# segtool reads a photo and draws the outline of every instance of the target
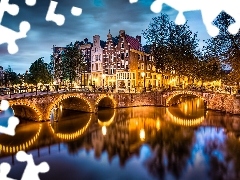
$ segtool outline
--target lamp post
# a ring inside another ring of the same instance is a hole
[[[103,84],[103,91],[104,89],[104,82],[106,75],[104,74],[102,74]]]
[[[143,78],[143,85],[144,83],[143,87],[144,93],[145,91],[145,72],[142,72],[141,74]]]

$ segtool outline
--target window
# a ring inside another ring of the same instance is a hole
[[[121,48],[124,48],[124,43],[121,43]]]
[[[144,70],[144,63],[141,63],[141,70]]]
[[[96,72],[98,69],[98,64],[96,62]]]
[[[126,57],[128,57],[128,51],[126,51]]]
[[[121,58],[123,61],[124,57],[124,53],[121,53]]]
[[[148,64],[148,70],[152,69],[151,68],[151,64]]]

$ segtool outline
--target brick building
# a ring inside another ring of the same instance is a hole
[[[156,78],[155,68],[153,65],[152,60],[149,54],[143,52],[141,41],[141,36],[137,36],[135,38],[126,34],[124,30],[119,30],[118,42],[114,44],[113,38],[109,31],[109,34],[108,32],[106,45],[103,52],[103,68],[106,75],[106,82],[108,86],[116,87],[116,91],[122,91],[126,92],[127,91],[131,92],[136,90],[137,87],[141,88],[145,87],[147,79],[147,84],[156,86]],[[152,80],[153,77],[155,80]]]

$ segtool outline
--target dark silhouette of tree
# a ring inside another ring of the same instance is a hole
[[[33,84],[41,83],[43,84],[47,84],[51,82],[51,75],[48,69],[48,64],[44,62],[43,57],[42,57],[38,59],[33,63],[32,63],[29,69],[29,82]]]
[[[148,27],[143,33],[144,38],[147,40],[147,45],[151,46],[151,54],[153,57],[156,68],[160,73],[165,74],[169,74],[173,73],[175,77],[176,76],[186,76],[194,78],[196,76],[195,73],[196,68],[199,57],[198,43],[197,34],[192,32],[187,24],[181,25],[182,26],[175,25],[175,23],[169,20],[168,16],[164,14],[160,14],[162,15],[153,18]]]
[[[21,81],[17,74],[17,73],[12,70],[11,66],[7,66],[9,67],[5,70],[5,76],[4,74],[5,80],[5,85],[7,86],[17,84],[21,84]]]
[[[218,58],[221,62],[223,66],[227,67],[231,70],[228,76],[225,77],[225,83],[229,83],[231,84],[235,83],[239,84],[240,80],[240,60],[239,62],[240,54],[240,33],[238,32],[237,34],[233,35],[228,32],[228,28],[230,24],[234,23],[234,19],[226,13],[222,12],[215,20],[213,23],[220,29],[219,35],[213,38],[211,38],[206,41],[206,45],[203,49],[205,53],[208,56],[215,58]]]
[[[74,81],[80,71],[81,73],[84,67],[84,58],[79,48],[78,41],[76,41],[73,45],[72,41],[69,45],[67,45],[61,58],[62,58],[63,76],[64,79],[68,79],[70,82],[72,87],[72,82]]]

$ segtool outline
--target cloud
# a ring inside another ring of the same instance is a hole
[[[136,3],[130,4],[128,0],[73,0],[69,1],[63,0],[57,0],[58,5],[54,13],[59,13],[65,15],[65,24],[62,26],[58,26],[53,22],[47,22],[45,19],[50,1],[42,1],[38,0],[35,6],[31,7],[27,6],[24,0],[21,1],[17,0],[11,0],[11,3],[19,4],[20,10],[18,16],[12,16],[7,13],[4,14],[2,25],[9,27],[16,31],[19,31],[19,25],[21,21],[26,20],[31,24],[31,29],[27,34],[27,38],[21,39],[16,42],[19,47],[19,52],[15,55],[11,55],[7,53],[7,45],[0,45],[0,64],[6,68],[8,64],[17,68],[13,70],[21,73],[30,67],[30,64],[40,57],[45,57],[45,62],[49,62],[52,49],[51,49],[53,45],[64,46],[70,43],[87,38],[91,41],[94,35],[99,35],[103,41],[107,39],[108,30],[110,29],[113,36],[117,36],[122,29],[126,31],[126,33],[132,36],[141,35],[142,31],[146,29],[152,18],[160,14],[155,14],[150,11],[150,6],[153,0],[140,0]],[[168,6],[164,6],[162,12],[168,14],[173,21],[177,13],[177,12]],[[83,9],[81,16],[72,16],[71,11],[72,5]],[[198,19],[197,20],[195,15],[191,16],[196,24],[198,31],[201,31],[201,26]],[[145,41],[142,37],[143,45]]]

